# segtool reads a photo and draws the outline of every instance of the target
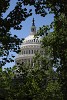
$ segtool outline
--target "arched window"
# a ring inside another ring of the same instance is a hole
[[[33,55],[33,51],[32,49],[32,53]]]
[[[34,41],[35,43],[35,38]]]
[[[28,54],[28,51],[26,49],[26,54]]]
[[[25,55],[25,51],[24,49],[24,53]]]
[[[34,53],[36,53],[36,50],[34,50]]]
[[[29,53],[30,55],[30,51],[29,49]]]
[[[23,55],[23,50],[22,53]]]
[[[32,28],[32,33],[34,30],[34,28]]]

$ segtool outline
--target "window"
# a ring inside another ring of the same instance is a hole
[[[34,53],[36,53],[36,50],[34,50]]]
[[[25,55],[25,50],[24,53]]]
[[[22,53],[23,55],[23,50]]]
[[[35,38],[34,41],[35,43]]]
[[[32,28],[31,31],[34,32],[34,28]]]
[[[29,53],[30,55],[30,51],[29,49]]]
[[[28,54],[28,51],[26,49],[26,54]]]
[[[32,49],[32,53],[33,55],[33,51]]]

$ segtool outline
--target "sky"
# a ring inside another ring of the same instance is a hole
[[[25,21],[21,22],[22,27],[23,26],[21,30],[16,30],[12,29],[10,30],[11,34],[16,35],[20,38],[24,38],[28,36],[30,33],[32,24],[32,20],[34,17],[35,21],[35,25],[37,30],[40,29],[38,28],[44,25],[51,25],[49,24],[53,21],[54,17],[52,13],[51,15],[49,14],[45,16],[47,17],[41,17],[40,15],[36,15],[34,11],[34,7],[30,7],[33,9],[33,12],[32,16],[28,17]],[[17,0],[11,0],[10,7],[8,11],[4,14],[4,17],[6,17],[9,12],[15,7],[16,3]],[[8,63],[2,68],[10,66],[11,67],[16,63],[14,62],[15,63],[12,63],[8,64]],[[29,7],[28,8],[29,10]]]

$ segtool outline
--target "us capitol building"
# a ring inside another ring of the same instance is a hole
[[[35,39],[36,31],[36,27],[34,21],[34,17],[33,19],[31,29],[31,31],[29,35],[29,36],[26,37],[20,47],[21,51],[18,55],[15,60],[16,64],[20,63],[21,64],[29,62],[31,64],[33,60],[33,56],[34,57],[36,52],[42,52],[41,43],[41,39],[43,38],[39,37],[36,37]]]

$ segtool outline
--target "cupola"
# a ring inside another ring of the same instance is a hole
[[[36,27],[34,21],[34,17],[32,21],[31,31],[30,35],[35,35],[36,33]]]

